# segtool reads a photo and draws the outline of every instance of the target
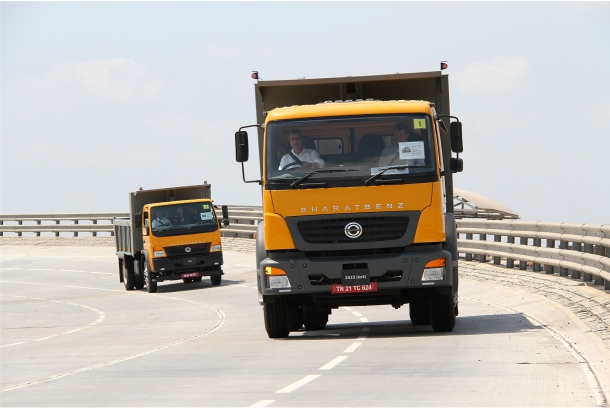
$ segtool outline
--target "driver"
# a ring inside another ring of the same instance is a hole
[[[284,155],[281,160],[279,170],[285,170],[286,168],[299,167],[324,168],[324,162],[320,157],[318,153],[315,149],[305,149],[303,145],[303,133],[298,129],[294,129],[289,132],[289,141],[292,148],[291,152]]]
[[[152,228],[155,229],[158,227],[163,226],[171,226],[171,225],[170,221],[166,218],[165,217],[162,210],[161,209],[157,209],[156,211],[155,209],[155,215],[157,217],[153,220],[152,224]]]

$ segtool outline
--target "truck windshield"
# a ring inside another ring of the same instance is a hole
[[[433,130],[430,116],[423,114],[403,114],[360,117],[329,118],[271,122],[267,125],[266,166],[266,189],[321,187],[358,186],[386,183],[409,183],[430,181],[436,179]],[[310,173],[305,180],[299,180]],[[379,177],[370,178],[383,172]]]
[[[214,231],[218,229],[218,223],[211,203],[207,202],[201,202],[197,203],[177,204],[162,206],[156,206],[152,208],[152,233],[156,236],[170,236],[190,234]]]

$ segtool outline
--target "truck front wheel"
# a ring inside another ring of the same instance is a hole
[[[419,299],[409,302],[409,308],[410,318],[413,325],[426,325],[430,324],[430,308],[429,297],[426,296]]]
[[[146,282],[147,292],[150,293],[155,293],[157,290],[157,283],[153,278],[148,268],[148,264],[147,260],[144,260],[144,277]]]
[[[210,276],[210,277],[212,285],[216,286],[221,284],[222,276],[220,275],[214,275]]]
[[[123,282],[126,290],[130,291],[134,289],[135,285],[135,281],[133,269],[128,268],[127,264],[128,264],[127,260],[125,259],[124,259],[121,266],[122,266]]]
[[[447,295],[436,292],[433,292],[430,298],[431,309],[430,322],[435,332],[451,332],[455,326],[456,316],[456,311],[454,303],[454,296],[453,292]]]
[[[325,328],[327,324],[328,320],[328,313],[322,312],[314,305],[303,305],[302,307],[303,323],[306,330],[320,330]]]
[[[279,297],[274,303],[264,303],[263,309],[264,315],[265,327],[269,338],[285,338],[289,335],[291,327],[291,319],[290,312],[285,297]]]

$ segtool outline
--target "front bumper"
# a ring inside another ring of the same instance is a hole
[[[384,293],[394,298],[393,294],[404,290],[423,289],[428,290],[433,287],[453,287],[453,276],[452,257],[450,253],[442,248],[441,244],[434,244],[425,246],[405,247],[403,251],[397,254],[338,258],[309,258],[302,252],[286,252],[270,253],[269,257],[263,260],[257,272],[259,292],[262,296],[293,295],[312,295],[316,297],[330,295],[332,284],[341,283],[341,271],[355,264],[361,267],[365,264],[370,273],[371,282],[377,282],[377,294],[340,294],[332,295],[332,299],[339,299],[375,297],[381,299]],[[426,263],[439,258],[446,258],[446,264],[442,280],[422,282],[422,276]],[[267,266],[282,269],[286,274],[290,283],[290,288],[270,289],[264,271]],[[383,304],[393,304],[393,301],[378,300]]]
[[[152,272],[158,275],[173,275],[191,272],[202,272],[202,276],[209,276],[213,272],[221,270],[221,266],[223,265],[223,257],[222,252],[212,252],[205,255],[195,255],[188,257],[183,256],[177,257],[170,257],[154,258],[152,261]]]

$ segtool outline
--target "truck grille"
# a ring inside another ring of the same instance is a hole
[[[197,244],[176,246],[166,247],[164,249],[168,257],[169,256],[186,256],[208,254],[210,249],[210,243],[205,243],[203,244]],[[188,247],[192,248],[190,252],[186,252],[185,249]]]
[[[395,240],[399,239],[405,234],[409,221],[409,217],[371,217],[359,218],[327,219],[308,221],[302,221],[297,223],[301,236],[306,242],[315,244],[334,243],[355,243],[377,241]],[[362,234],[356,238],[350,238],[346,235],[345,230],[346,225],[351,222],[356,222],[362,226]]]

